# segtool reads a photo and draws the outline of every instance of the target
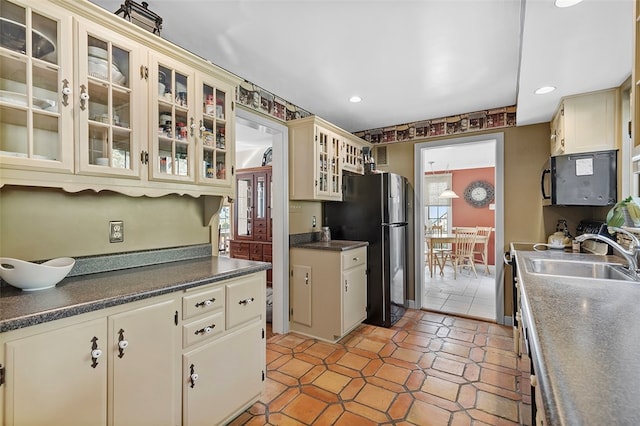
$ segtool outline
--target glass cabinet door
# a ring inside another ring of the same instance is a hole
[[[158,57],[153,61],[152,66],[153,71],[150,78],[153,88],[157,87],[157,90],[151,90],[151,97],[155,112],[152,124],[153,130],[150,164],[150,175],[153,180],[194,181],[195,146],[197,127],[194,116],[195,96],[193,96],[193,76],[189,70],[182,67],[167,58]]]
[[[235,235],[237,239],[251,239],[253,234],[253,189],[253,174],[248,174],[244,176],[238,176],[237,181],[237,195],[236,206],[234,210],[236,215],[236,226]]]
[[[316,128],[316,136],[317,140],[316,143],[318,167],[316,187],[317,194],[321,195],[328,194],[329,190],[328,174],[329,172],[329,134],[325,131],[319,128]]]
[[[0,103],[0,155],[4,164],[16,164],[26,167],[40,167],[73,170],[72,100],[68,94],[71,89],[69,85],[72,78],[71,69],[71,47],[71,18],[49,5],[43,5],[42,11],[36,11],[4,0],[0,0]]]
[[[79,155],[81,172],[88,173],[111,174],[139,176],[140,158],[139,138],[134,137],[146,126],[140,125],[137,130],[134,125],[143,116],[137,117],[142,108],[135,108],[144,89],[139,84],[140,78],[136,78],[134,70],[141,65],[136,52],[138,46],[110,32],[94,29],[95,25],[81,22],[79,28],[78,66],[80,73],[76,98],[80,116]]]
[[[201,107],[198,122],[198,164],[199,168],[198,175],[198,183],[213,184],[229,184],[231,177],[231,167],[232,163],[231,150],[228,138],[229,116],[229,99],[228,92],[220,88],[216,81],[210,81],[200,78],[197,85],[200,98],[198,102]]]

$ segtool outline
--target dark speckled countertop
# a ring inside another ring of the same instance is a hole
[[[291,246],[291,248],[316,249],[317,250],[340,251],[345,251],[361,247],[367,246],[370,244],[365,241],[335,240],[332,240],[327,242],[319,241],[307,242],[296,244]]]
[[[0,286],[0,332],[3,332],[118,305],[236,277],[269,269],[272,265],[267,263],[209,256],[195,259],[176,261],[154,265],[76,276],[68,276],[53,288],[32,292],[24,292],[5,283]]]
[[[613,261],[612,257],[589,254],[576,254],[553,250],[537,252],[514,248],[520,285],[523,322],[528,329],[529,344],[532,348],[534,365],[549,425],[640,425],[640,313],[640,282],[619,281],[545,275],[529,272],[525,266],[526,259],[559,259],[592,262]]]

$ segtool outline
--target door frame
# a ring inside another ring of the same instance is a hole
[[[244,125],[261,129],[272,136],[272,186],[278,190],[272,191],[272,199],[273,203],[271,207],[272,222],[273,272],[273,284],[272,332],[283,335],[289,331],[289,282],[288,278],[289,262],[289,201],[288,196],[289,192],[288,153],[288,130],[287,126],[245,109],[236,104],[236,127],[239,121]]]
[[[507,320],[504,315],[504,265],[502,261],[504,254],[504,133],[501,132],[447,139],[431,142],[415,143],[414,148],[414,190],[415,224],[424,224],[424,211],[422,207],[424,203],[423,178],[425,170],[422,163],[423,153],[425,149],[494,140],[495,144],[495,243],[494,251],[495,265],[495,286],[496,308],[495,316],[497,324],[504,324],[510,321],[510,316]],[[409,306],[420,310],[422,306],[422,289],[425,278],[425,267],[424,256],[425,246],[423,226],[414,226],[415,268],[415,306]]]

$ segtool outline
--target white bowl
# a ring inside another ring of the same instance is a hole
[[[88,46],[88,55],[106,60],[108,59],[108,54],[107,50],[104,49],[96,46]]]
[[[74,258],[64,257],[60,257],[40,264],[11,258],[0,258],[0,277],[9,284],[25,291],[31,291],[52,288],[65,277],[71,270],[75,263]]]

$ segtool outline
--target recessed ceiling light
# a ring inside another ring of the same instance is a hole
[[[573,6],[583,1],[584,0],[555,0],[555,6],[560,8],[564,8]]]
[[[362,98],[356,95],[354,96],[353,96],[348,100],[352,103],[358,103],[362,101]]]
[[[544,86],[535,90],[534,94],[546,94],[551,92],[555,90],[556,88],[553,86]]]

